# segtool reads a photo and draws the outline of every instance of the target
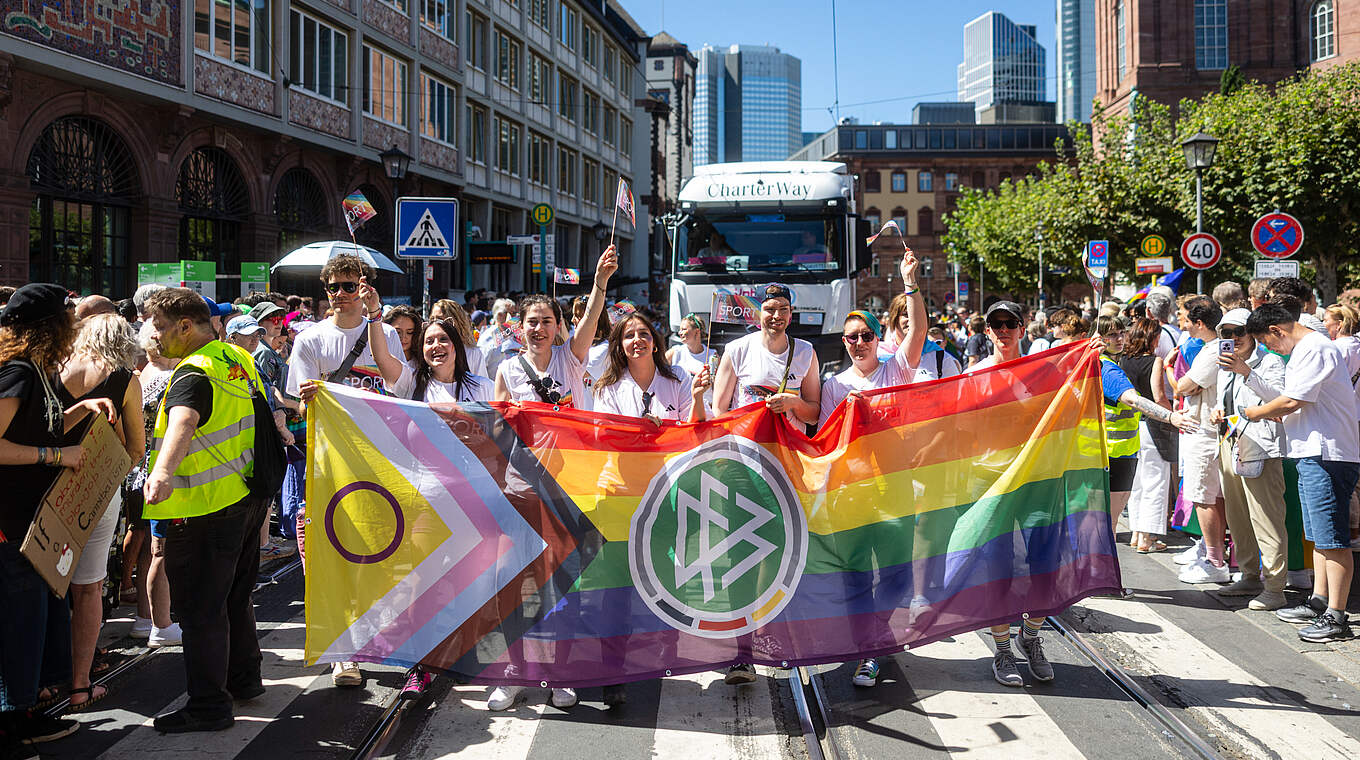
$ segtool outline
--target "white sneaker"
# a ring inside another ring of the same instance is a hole
[[[577,704],[578,700],[577,694],[573,688],[553,688],[551,694],[551,703],[554,707],[563,708],[569,708]]]
[[[360,687],[363,683],[363,677],[357,662],[346,661],[333,663],[332,676],[333,685],[337,687],[350,688]]]
[[[1287,586],[1290,588],[1312,591],[1313,587],[1313,574],[1312,570],[1306,569],[1300,570],[1291,570],[1287,572]]]
[[[149,618],[136,617],[128,635],[134,639],[145,640],[149,638],[154,627],[152,620]]]
[[[1184,583],[1193,584],[1218,583],[1227,583],[1230,579],[1230,572],[1226,564],[1216,567],[1206,559],[1201,559],[1189,565],[1179,573],[1178,580]]]
[[[1174,557],[1174,562],[1179,565],[1188,565],[1196,560],[1205,557],[1205,545],[1202,539],[1198,539],[1192,547],[1176,554]]]
[[[179,623],[173,623],[165,628],[153,627],[148,640],[148,647],[153,649],[165,646],[174,646],[182,644],[182,631]]]
[[[511,708],[519,698],[525,687],[521,686],[496,686],[488,695],[487,708],[492,711],[502,711]]]

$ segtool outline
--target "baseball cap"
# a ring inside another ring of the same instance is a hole
[[[284,310],[276,304],[271,302],[262,302],[254,307],[250,312],[250,316],[254,317],[257,322],[263,322],[272,318],[283,318],[285,315]]]
[[[792,303],[792,295],[790,289],[785,285],[778,283],[769,283],[758,290],[757,295],[761,303],[768,300],[776,298],[782,298]]]
[[[1024,307],[1014,302],[1004,300],[995,302],[986,310],[985,317],[989,322],[991,317],[995,313],[1004,313],[1012,315],[1018,320],[1024,322]]]
[[[226,326],[225,331],[228,336],[236,334],[252,334],[265,331],[255,318],[250,316],[239,316],[229,320]]]
[[[1219,325],[1241,326],[1245,326],[1247,320],[1251,313],[1250,310],[1243,308],[1237,308],[1228,311],[1220,320]]]
[[[69,297],[68,291],[59,285],[47,283],[29,283],[16,290],[0,314],[0,325],[32,325],[60,315],[66,311]]]
[[[234,308],[232,304],[227,304],[217,303],[205,296],[201,296],[207,305],[209,310],[210,316],[218,317],[222,317],[232,312]]]

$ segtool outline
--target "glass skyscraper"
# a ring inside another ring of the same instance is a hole
[[[1070,120],[1086,123],[1091,119],[1092,101],[1096,93],[1096,47],[1094,21],[1095,13],[1095,0],[1056,0],[1057,68],[1057,120],[1064,123]]]
[[[725,50],[708,46],[698,51],[693,128],[695,165],[737,161],[783,160],[802,147],[801,116],[801,61],[769,46],[734,45]]]
[[[964,29],[964,61],[958,67],[958,97],[960,101],[972,102],[979,113],[984,109],[999,103],[1037,103],[1045,100],[1046,52],[1037,40],[1037,31],[1034,25],[1018,25],[999,12],[990,11],[969,22]]]

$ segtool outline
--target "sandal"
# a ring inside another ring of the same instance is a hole
[[[43,711],[60,701],[61,697],[60,693],[57,687],[51,686],[40,689],[37,700],[33,707],[34,711]]]
[[[91,705],[103,699],[109,692],[108,688],[102,685],[96,684],[92,684],[91,686],[82,688],[71,688],[68,693],[69,697],[78,694],[85,694],[88,699],[78,704],[68,702],[67,713],[84,711]],[[102,690],[97,696],[94,689]]]
[[[1138,547],[1136,551],[1140,554],[1149,554],[1167,551],[1168,547],[1165,543],[1159,540],[1155,540],[1147,547]]]

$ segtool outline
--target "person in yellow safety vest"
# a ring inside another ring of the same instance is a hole
[[[1123,321],[1117,317],[1102,315],[1096,318],[1095,333],[1104,345],[1100,356],[1105,425],[1105,439],[1109,460],[1110,502],[1112,530],[1117,531],[1118,521],[1129,499],[1137,471],[1140,420],[1143,415],[1188,431],[1196,429],[1195,423],[1181,413],[1172,411],[1139,394],[1116,360],[1122,352],[1126,331]]]
[[[152,325],[151,336],[164,356],[181,360],[169,382],[155,421],[145,496],[145,516],[163,522],[165,567],[170,589],[172,610],[182,627],[188,701],[183,708],[155,717],[154,728],[164,733],[223,730],[234,725],[232,702],[262,696],[261,660],[251,596],[259,567],[258,532],[269,502],[252,496],[244,478],[253,472],[254,420],[253,390],[262,387],[253,359],[241,348],[215,339],[207,302],[194,290],[170,287],[152,295],[144,304]]]

